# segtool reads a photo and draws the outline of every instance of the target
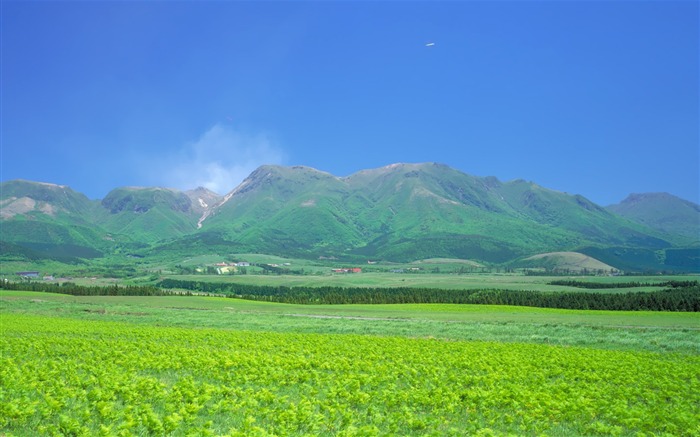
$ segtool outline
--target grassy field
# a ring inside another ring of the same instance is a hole
[[[163,277],[182,280],[237,283],[255,285],[319,287],[324,286],[351,287],[381,287],[385,288],[408,287],[417,287],[448,289],[485,289],[489,288],[509,290],[558,291],[581,291],[582,289],[573,287],[548,285],[553,280],[567,279],[570,277],[529,276],[518,274],[471,274],[467,275],[426,273],[396,273],[365,272],[356,274],[328,273],[321,275],[167,275]],[[686,275],[676,276],[651,276],[585,277],[575,276],[570,279],[609,284],[630,282],[651,283],[660,283],[671,280],[696,280],[700,276]],[[596,289],[596,292],[652,291],[662,289],[662,286],[652,287]]]
[[[111,296],[80,296],[0,290],[0,435],[34,436],[39,435],[224,435],[228,436],[311,435],[343,436],[414,435],[548,435],[553,436],[602,435],[699,435],[700,429],[700,313],[583,311],[501,306],[451,305],[295,305],[198,296],[133,297]]]
[[[188,296],[139,297],[135,296],[76,296],[16,291],[0,291],[2,313],[8,312],[40,315],[46,317],[61,316],[86,320],[122,321],[146,325],[255,330],[283,332],[345,333],[417,337],[432,337],[453,340],[490,340],[582,346],[594,346],[599,348],[700,353],[700,314],[677,312],[637,312],[569,310],[508,306],[429,304],[365,305],[301,305],[248,301],[228,298]]]

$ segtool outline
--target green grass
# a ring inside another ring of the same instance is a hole
[[[411,264],[439,265],[466,265],[472,267],[481,267],[482,265],[474,261],[461,259],[449,258],[430,258],[412,262]]]
[[[595,259],[576,252],[549,252],[528,257],[513,264],[522,267],[546,268],[550,270],[567,271],[572,271],[579,272],[585,270],[593,272],[600,271],[609,272],[616,269]]]
[[[76,296],[0,289],[0,435],[32,436],[39,435],[227,435],[231,436],[304,435],[530,435],[575,436],[698,435],[700,416],[697,412],[700,357],[700,313],[585,311],[521,307],[435,304],[367,305],[296,305],[199,296]]]
[[[2,291],[0,295],[0,308],[3,313],[37,314],[46,317],[66,317],[88,320],[121,321],[148,325],[306,333],[347,333],[385,336],[430,337],[454,340],[468,340],[534,343],[630,350],[667,351],[700,354],[700,313],[584,311],[501,306],[459,305],[434,304],[368,305],[299,305],[259,302],[213,297],[151,297],[71,296],[32,292]]]
[[[434,338],[415,338],[409,333],[399,336],[331,332],[321,333],[246,329],[185,328],[140,322],[147,308],[156,311],[157,305],[140,306],[121,298],[118,303],[132,309],[123,321],[77,319],[69,313],[46,316],[4,312],[0,350],[0,375],[2,399],[0,406],[0,434],[24,436],[47,435],[227,435],[231,436],[304,435],[336,436],[381,435],[550,435],[555,436],[600,435],[696,435],[699,430],[698,354],[613,350],[506,341],[488,329],[492,341],[446,341]],[[179,308],[182,317],[205,311]],[[93,306],[89,314],[106,316],[113,306],[101,313]],[[553,325],[545,330],[554,338],[560,334]],[[235,320],[243,313],[227,315]]]

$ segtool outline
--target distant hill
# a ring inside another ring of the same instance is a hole
[[[102,229],[94,225],[93,218],[98,206],[84,195],[76,192],[66,186],[46,183],[16,180],[0,184],[0,218],[1,240],[8,243],[14,243],[29,249],[34,257],[42,255],[48,258],[92,258],[101,256],[103,252],[112,250],[114,245]],[[2,246],[4,251],[11,246]]]
[[[677,197],[667,193],[645,193],[643,194],[632,194],[618,204],[606,207],[612,212],[649,227],[666,233],[679,235],[700,243],[700,205]]]
[[[208,206],[221,197],[203,188],[187,192],[153,187],[142,188],[130,187],[118,188],[112,191],[101,201],[94,201],[66,186],[30,181],[16,180],[0,184],[0,224],[2,232],[0,239],[5,242],[17,244],[32,250],[33,257],[42,256],[50,259],[94,258],[119,251],[132,251],[162,240],[180,237],[195,231],[197,220]]]
[[[193,202],[190,196],[180,191],[155,187],[122,187],[111,191],[101,202],[102,207],[100,216],[102,225],[105,229],[113,233],[127,235],[136,240],[145,243],[150,243],[165,239],[182,236],[195,231],[197,222],[202,210],[199,204]]]
[[[513,264],[518,267],[535,268],[541,268],[548,271],[580,273],[585,271],[594,272],[602,271],[607,273],[618,270],[587,255],[575,252],[552,252],[542,254],[532,255]]]
[[[564,194],[523,180],[503,182],[493,177],[476,177],[436,163],[410,164],[400,163],[339,177],[308,167],[262,166],[223,197],[203,188],[186,192],[156,187],[124,187],[115,189],[100,201],[92,201],[64,186],[24,181],[10,181],[0,184],[0,240],[31,249],[31,254],[55,251],[64,256],[66,249],[82,258],[115,253],[137,253],[141,256],[189,256],[212,253],[258,253],[316,259],[322,257],[353,261],[372,259],[405,262],[436,258],[465,259],[484,264],[505,264],[543,254],[571,251],[600,260],[601,266],[630,270],[700,270],[693,238],[688,238],[690,226],[685,233],[644,222],[616,212],[613,207],[604,208],[579,195]],[[532,258],[528,263],[552,264],[571,257]],[[666,214],[672,216],[678,207],[666,206]],[[689,218],[674,218],[686,224]]]
[[[396,164],[376,169],[366,170],[341,178],[307,167],[262,166],[210,210],[200,224],[209,239],[216,237],[240,249],[301,256],[368,257],[399,261],[444,257],[476,260],[493,263],[501,263],[532,254],[590,247],[639,247],[655,252],[673,246],[662,233],[620,217],[580,196],[561,193],[521,180],[504,183],[493,177],[481,178],[465,174],[441,164]]]
[[[86,218],[91,216],[95,205],[83,194],[73,191],[70,187],[54,184],[21,180],[13,180],[1,184],[0,201],[0,218],[7,219],[17,216],[32,216],[36,217],[43,215],[54,217],[58,217],[67,215]]]

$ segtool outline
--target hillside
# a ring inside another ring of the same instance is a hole
[[[203,187],[198,187],[197,189],[185,191],[184,194],[191,200],[191,208],[200,216],[212,206],[221,200],[222,196]]]
[[[585,271],[594,272],[602,271],[607,273],[616,270],[615,268],[599,261],[589,256],[575,252],[553,252],[534,255],[514,263],[515,266],[529,268],[541,268],[549,271],[566,273],[570,272],[575,273],[581,273]]]
[[[42,256],[69,260],[73,258],[94,258],[114,249],[116,243],[104,230],[94,224],[93,217],[99,206],[83,195],[66,186],[39,182],[16,180],[0,184],[0,213],[1,241],[12,243],[30,249],[33,256]],[[11,246],[2,246],[4,250]]]
[[[40,256],[51,259],[95,258],[124,251],[130,252],[161,240],[180,237],[195,232],[197,220],[209,205],[216,202],[221,197],[203,188],[187,192],[158,188],[141,188],[127,187],[114,189],[101,201],[94,201],[66,186],[37,182],[19,180],[0,183],[0,226],[2,231],[0,241],[16,244],[31,250],[34,257]]]
[[[150,243],[165,239],[182,236],[192,232],[196,229],[196,223],[203,209],[186,194],[180,191],[155,187],[123,187],[111,191],[102,201],[100,215],[103,227],[113,233],[131,236],[134,240],[145,243]]]
[[[618,204],[608,206],[607,209],[619,215],[665,233],[679,235],[696,242],[700,242],[700,205],[682,199],[667,193],[645,193],[643,194],[632,194]]]
[[[70,187],[47,183],[18,180],[1,183],[0,209],[0,218],[7,219],[17,216],[34,217],[44,216],[57,217],[69,215],[76,217],[89,217],[95,205],[85,195],[73,191]]]
[[[603,246],[642,247],[649,250],[662,250],[673,245],[662,234],[618,216],[582,197],[556,192],[522,180],[504,183],[492,177],[480,178],[465,174],[441,164],[395,164],[377,169],[365,170],[342,179],[307,167],[263,166],[254,172],[210,211],[200,223],[202,232],[216,235],[240,249],[262,248],[272,253],[302,256],[368,257],[402,261],[440,257],[457,258],[499,263],[537,253]]]
[[[142,257],[179,258],[212,253],[260,253],[309,259],[332,258],[356,262],[370,259],[402,262],[438,258],[470,260],[483,264],[506,264],[544,253],[577,252],[615,269],[684,271],[700,269],[700,250],[688,236],[693,227],[662,227],[659,223],[692,223],[693,204],[686,205],[689,213],[665,203],[666,219],[646,222],[627,213],[617,213],[614,207],[603,208],[582,196],[562,193],[522,180],[503,182],[494,177],[474,177],[441,164],[425,163],[421,164],[395,164],[340,177],[308,167],[262,166],[249,175],[240,185],[222,197],[202,187],[186,192],[156,187],[124,187],[113,190],[102,201],[93,201],[65,186],[25,181],[9,181],[0,185],[1,240],[33,250],[32,254],[59,254],[87,258],[120,253]],[[552,263],[552,257],[537,262]]]

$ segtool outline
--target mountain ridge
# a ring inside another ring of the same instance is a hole
[[[617,204],[608,206],[607,209],[619,215],[658,230],[686,236],[700,242],[700,205],[694,203],[665,192],[657,192],[653,193],[633,193]]]
[[[38,243],[26,235],[40,223],[47,229],[45,236],[66,234],[41,244],[57,246],[71,244],[106,253],[139,250],[149,256],[163,251],[202,252],[215,245],[223,250],[261,252],[310,258],[329,256],[352,259],[371,258],[404,261],[433,258],[458,258],[490,263],[504,263],[541,253],[578,251],[588,255],[601,253],[607,265],[634,267],[635,260],[619,259],[619,253],[630,253],[645,260],[643,266],[665,268],[666,254],[677,249],[692,250],[696,241],[672,230],[654,227],[596,204],[583,196],[563,193],[520,179],[504,182],[494,177],[476,177],[438,163],[397,163],[340,177],[310,167],[263,165],[254,171],[235,188],[222,196],[201,187],[184,191],[158,187],[117,187],[101,200],[93,201],[65,186],[27,181],[10,181],[1,183],[0,202],[3,230],[0,240],[13,244]],[[694,263],[677,250],[668,258],[685,268]],[[83,236],[70,236],[77,223],[92,230]],[[60,216],[48,214],[51,208],[62,211]],[[93,239],[105,240],[99,245]]]

